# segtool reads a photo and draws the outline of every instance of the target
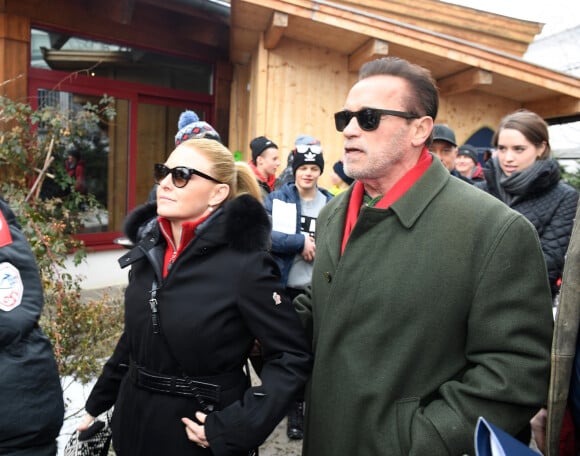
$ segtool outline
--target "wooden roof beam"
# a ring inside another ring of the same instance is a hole
[[[226,48],[229,42],[229,37],[223,33],[223,29],[214,23],[207,21],[196,24],[195,28],[191,27],[191,22],[184,17],[180,22],[173,25],[174,35],[178,37],[179,40],[185,40],[190,41],[193,43],[200,43],[211,46]]]
[[[473,68],[463,72],[437,80],[440,96],[446,96],[475,90],[484,85],[491,85],[493,81],[493,75],[491,72],[477,68]]]
[[[580,114],[580,99],[573,97],[563,95],[546,99],[538,100],[531,102],[525,103],[522,107],[531,111],[535,112],[542,117],[546,119],[564,117]]]
[[[377,39],[369,39],[366,43],[361,46],[349,56],[348,67],[349,71],[354,72],[358,72],[362,65],[367,62],[375,59],[387,56],[389,53],[389,46],[387,42]]]
[[[104,5],[103,2],[96,3],[90,8],[94,13],[101,12],[97,10],[102,9],[106,11],[111,21],[125,25],[131,24],[135,8],[135,0],[120,0],[112,2],[111,0],[108,0]]]
[[[288,26],[288,14],[276,11],[274,11],[272,17],[270,24],[268,28],[264,34],[264,45],[265,49],[275,49],[278,45],[284,33]]]

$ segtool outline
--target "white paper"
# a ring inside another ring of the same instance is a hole
[[[499,442],[495,433],[491,432],[490,435],[490,442],[491,452],[492,456],[506,456],[503,448],[500,442]]]
[[[288,203],[274,198],[272,209],[272,230],[286,234],[296,234],[296,222],[297,218],[296,205],[295,203]]]

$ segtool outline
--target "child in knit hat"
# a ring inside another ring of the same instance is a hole
[[[469,144],[464,144],[458,148],[457,157],[455,161],[455,168],[457,171],[466,181],[471,183],[484,180],[484,176],[482,167],[478,160],[478,153],[476,148]]]
[[[293,153],[294,156],[292,166],[293,174],[296,175],[296,171],[301,165],[312,164],[317,165],[320,169],[320,174],[322,174],[324,167],[324,161],[321,144],[319,140],[311,136],[305,135],[299,135],[295,141],[295,147]]]
[[[333,186],[329,191],[335,196],[347,189],[351,184],[355,180],[345,174],[343,162],[340,160],[333,165],[333,171],[330,177],[330,180]]]
[[[288,182],[279,189],[271,192],[265,202],[265,207],[272,219],[272,242],[271,251],[281,271],[281,279],[285,294],[291,301],[310,285],[315,251],[316,221],[321,210],[332,197],[331,193],[317,185],[318,180],[324,169],[324,159],[320,141],[312,136],[300,135],[296,139],[293,151],[292,168],[295,182]],[[288,413],[287,428],[287,435],[291,440],[303,438],[303,419],[304,405],[302,396],[303,392],[299,392]]]
[[[276,171],[280,163],[278,147],[272,140],[264,136],[260,136],[253,139],[250,143],[251,155],[252,157],[249,164],[256,177],[262,193],[263,200],[265,200],[270,192],[274,190],[276,178]]]

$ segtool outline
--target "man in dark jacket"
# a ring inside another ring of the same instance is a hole
[[[63,396],[56,363],[50,342],[39,327],[38,322],[43,306],[43,292],[40,278],[34,256],[12,212],[4,200],[0,199],[0,386],[0,453],[16,456],[51,456],[56,454],[56,440],[63,422],[64,409]]]
[[[552,332],[551,297],[544,260],[536,232],[525,217],[452,175],[426,148],[438,110],[437,86],[427,70],[401,59],[389,57],[364,64],[357,83],[350,90],[342,111],[335,114],[335,126],[344,136],[344,171],[356,181],[349,189],[332,199],[322,210],[317,221],[316,257],[310,289],[294,301],[313,342],[314,366],[306,399],[303,456],[446,455],[474,454],[474,431],[479,415],[513,435],[521,431],[545,401],[550,370],[550,347]]]
[[[459,176],[455,168],[455,161],[457,157],[458,151],[456,137],[454,131],[449,126],[442,124],[437,124],[433,126],[432,141],[429,147],[429,151],[440,159],[443,164],[449,171],[452,175]]]

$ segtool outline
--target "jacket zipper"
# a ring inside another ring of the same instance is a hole
[[[169,240],[170,247],[172,248],[172,254],[170,258],[168,264],[167,269],[168,273],[176,259],[177,255],[177,249],[175,244],[172,239],[172,236],[169,236],[169,235],[162,224],[160,224],[160,228],[163,232],[165,236],[166,239]]]

